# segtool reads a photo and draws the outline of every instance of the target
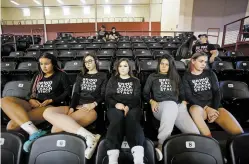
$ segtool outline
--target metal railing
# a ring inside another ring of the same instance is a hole
[[[46,19],[46,24],[60,24],[77,23],[95,23],[95,18],[65,18],[63,19]],[[142,17],[105,17],[101,18],[97,18],[97,22],[144,22],[144,18]],[[1,20],[1,25],[28,25],[33,24],[31,25],[38,24],[44,24],[44,19],[26,19],[24,20]]]
[[[243,27],[247,24],[249,24],[249,16],[243,18],[232,22],[225,25],[224,26],[222,42],[222,47],[231,46],[231,45],[235,45],[235,51],[237,50],[239,45],[246,43],[249,43],[249,42],[242,38],[245,34],[248,34],[249,36],[249,32],[246,31],[245,32]]]

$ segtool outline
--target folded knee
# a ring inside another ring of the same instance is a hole
[[[6,129],[9,130],[17,130],[21,127],[13,121],[9,121],[9,123],[7,125]]]
[[[50,107],[48,108],[43,112],[43,116],[45,119],[49,119],[53,113],[53,109],[54,108]]]
[[[6,104],[15,100],[14,99],[13,97],[6,96],[8,97],[1,98],[1,104],[0,102],[2,108],[2,104]]]

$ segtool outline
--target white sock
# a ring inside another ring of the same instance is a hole
[[[95,138],[95,136],[90,132],[84,128],[82,127],[80,127],[77,131],[77,133],[76,134],[81,136],[85,138],[86,140],[90,135],[90,137]]]
[[[144,164],[143,160],[144,156],[144,148],[141,146],[134,146],[131,150],[134,160],[134,164]]]
[[[27,122],[21,125],[21,128],[31,135],[37,132],[38,130],[34,124],[30,121]]]
[[[117,149],[111,149],[113,150],[109,150],[107,151],[109,162],[108,164],[118,164],[119,150]]]

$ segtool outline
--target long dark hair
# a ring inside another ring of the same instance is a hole
[[[174,58],[170,55],[166,55],[168,54],[164,55],[158,59],[157,72],[159,75],[160,73],[160,64],[163,59],[167,59],[169,63],[169,69],[167,74],[171,82],[172,87],[173,91],[176,91],[178,97],[179,93],[179,91],[180,77],[176,69],[175,62]]]
[[[56,57],[52,54],[48,53],[44,53],[39,59],[44,58],[50,59],[53,66],[54,73],[55,72],[59,71],[63,72],[60,68],[57,62],[58,62]],[[42,78],[44,77],[44,73],[39,65],[38,68],[39,71],[35,78],[32,88],[32,96],[35,97],[37,86],[37,85]]]
[[[189,63],[188,64],[188,71],[191,72],[194,68],[193,63],[192,65],[192,60],[196,60],[198,58],[202,56],[204,56],[208,57],[208,55],[204,52],[197,52],[193,54]]]
[[[128,63],[129,69],[128,75],[131,77],[134,77],[132,70],[131,64],[129,60],[125,58],[120,58],[122,59],[119,59],[115,66],[115,70],[116,72],[115,76],[119,76],[120,75],[119,72],[118,68],[119,68],[120,63],[124,61]]]
[[[86,55],[85,55],[83,59],[83,66],[81,74],[84,75],[88,72],[88,70],[85,65],[85,61],[86,57],[91,56],[94,60],[96,66],[96,70],[99,71],[99,64],[97,56],[93,53],[91,53]]]

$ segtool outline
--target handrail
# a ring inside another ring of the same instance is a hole
[[[249,18],[249,16],[246,16],[246,17],[239,19],[230,23],[223,25],[225,26],[229,25],[242,20],[245,19]]]

